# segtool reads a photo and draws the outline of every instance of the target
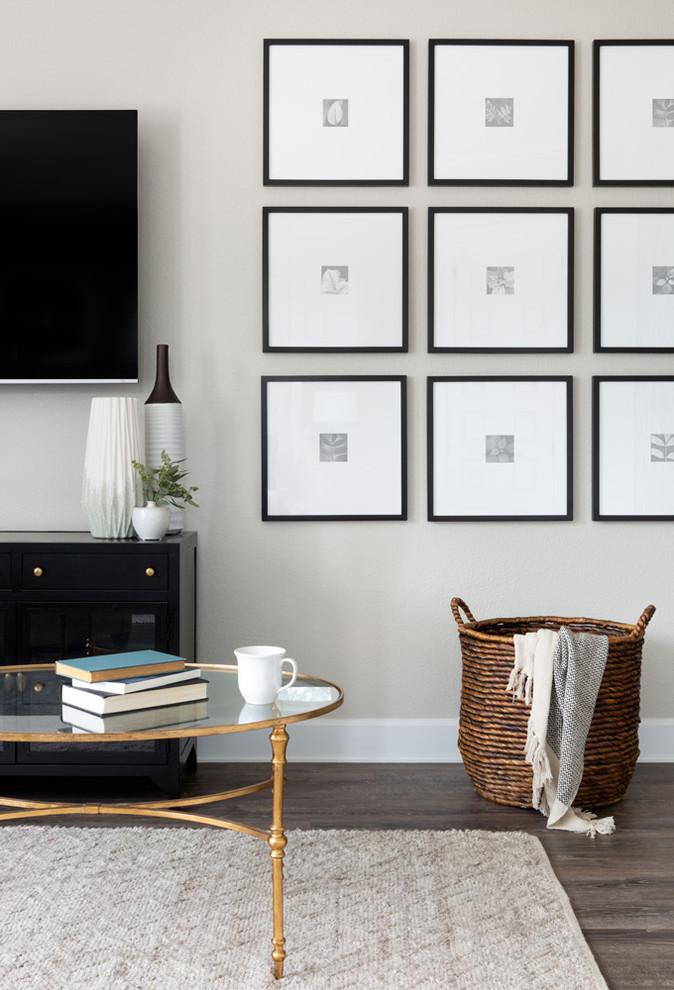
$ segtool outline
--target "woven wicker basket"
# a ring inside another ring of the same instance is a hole
[[[509,675],[514,663],[514,634],[530,632],[545,627],[558,630],[563,624],[573,631],[608,635],[608,658],[586,744],[584,774],[575,803],[585,808],[601,807],[619,801],[625,793],[639,754],[638,741],[641,659],[645,630],[655,610],[653,605],[648,606],[635,625],[584,618],[537,617],[476,620],[461,598],[453,598],[451,608],[458,626],[462,655],[462,685],[458,744],[466,770],[478,794],[498,803],[522,807],[532,807],[532,771],[523,756],[530,708],[506,691]]]

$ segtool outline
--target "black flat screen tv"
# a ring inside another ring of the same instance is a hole
[[[118,383],[138,381],[138,304],[137,110],[0,110],[0,383]]]

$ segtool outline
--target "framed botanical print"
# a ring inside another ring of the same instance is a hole
[[[429,45],[429,184],[469,185],[573,185],[574,41],[489,40],[430,40]]]
[[[593,520],[674,520],[674,377],[661,376],[611,377],[595,376],[593,380]]]
[[[593,46],[593,180],[595,186],[669,186],[674,184],[674,40],[596,40]]]
[[[409,181],[409,40],[349,40],[269,39],[264,41],[264,185],[407,185]]]
[[[263,351],[406,351],[408,335],[407,311],[408,307],[407,246],[408,208],[324,207],[283,208],[265,207],[263,213]]]
[[[267,521],[330,520],[403,520],[407,518],[406,445],[406,378],[393,376],[366,377],[362,376],[266,377],[262,379],[262,520]]]
[[[568,351],[573,350],[573,210],[552,208],[482,208],[443,207],[429,209],[429,260],[428,313],[429,351],[485,352]]]
[[[674,352],[674,209],[596,208],[595,213],[595,241],[594,350],[598,352]]]
[[[428,379],[427,411],[428,431],[428,517],[430,521],[539,520],[570,520],[572,516],[572,379],[568,377],[500,377],[433,377]]]

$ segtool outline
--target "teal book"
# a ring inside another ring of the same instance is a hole
[[[183,658],[153,650],[142,650],[132,652],[92,656],[56,661],[55,670],[57,674],[89,682],[113,680],[179,671],[184,669],[186,663]]]

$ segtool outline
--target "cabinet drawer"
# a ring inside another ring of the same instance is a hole
[[[11,555],[7,553],[0,553],[0,589],[9,589],[11,586]]]
[[[24,553],[22,560],[22,584],[24,589],[34,590],[127,591],[159,591],[168,588],[168,560],[164,554],[148,552],[135,554],[123,553]]]

